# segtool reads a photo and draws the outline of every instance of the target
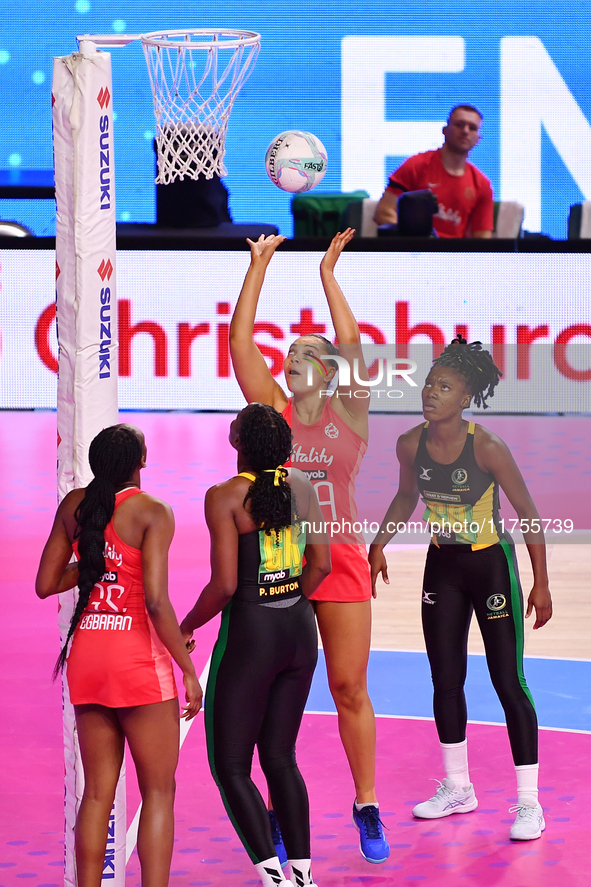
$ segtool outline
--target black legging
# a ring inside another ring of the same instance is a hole
[[[295,760],[295,744],[317,659],[317,634],[313,610],[307,599],[303,597],[288,608],[274,608],[234,599],[224,609],[220,631],[213,654],[206,692],[205,719],[209,763],[227,812],[252,861],[257,863],[276,856],[266,806],[250,775],[254,748],[256,744],[289,859],[310,859],[309,808],[307,790]]]
[[[430,546],[425,567],[422,604],[422,621],[434,688],[434,715],[440,741],[444,743],[459,743],[465,739],[467,715],[464,687],[467,667],[467,643],[470,621],[474,610],[482,634],[490,676],[505,713],[508,732],[515,766],[538,762],[538,733],[536,712],[523,673],[523,601],[513,546],[504,540],[487,548],[474,551],[467,545]]]

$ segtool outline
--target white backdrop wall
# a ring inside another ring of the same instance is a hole
[[[470,340],[495,341],[495,358],[505,361],[505,378],[491,407],[507,412],[591,412],[591,321],[589,303],[591,256],[586,254],[350,253],[341,256],[336,274],[369,343],[435,343],[435,353],[454,336],[458,324]],[[243,398],[232,374],[227,343],[228,324],[250,258],[246,252],[118,252],[120,406],[124,409],[240,409]],[[57,350],[54,314],[54,252],[15,250],[1,252],[0,355],[0,408],[55,408]],[[257,317],[257,341],[265,347],[271,367],[282,382],[281,362],[291,341],[312,327],[333,337],[318,271],[320,253],[277,253],[269,269]],[[374,409],[419,410],[418,399],[392,402],[372,400]],[[527,343],[519,372],[511,348],[502,348],[506,344],[534,342],[528,357]],[[425,362],[427,367],[433,349],[420,348],[418,377],[419,391]]]

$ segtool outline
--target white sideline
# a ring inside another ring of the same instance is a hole
[[[126,865],[136,845],[139,821],[142,807],[141,801],[127,832],[126,837]],[[180,736],[179,747],[182,747],[190,729],[196,719],[194,717],[191,721],[180,720]],[[207,682],[210,666],[211,658],[210,656],[200,676],[199,681],[203,689]]]

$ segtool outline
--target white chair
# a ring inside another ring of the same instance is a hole
[[[367,198],[351,201],[347,206],[344,214],[343,223],[345,227],[351,227],[355,229],[357,237],[377,237],[377,226],[373,218],[378,201]]]
[[[377,230],[378,226],[374,220],[374,214],[379,201],[367,198],[361,202],[360,236],[363,237],[377,237]]]
[[[495,203],[495,207],[496,211],[495,226],[493,233],[493,238],[501,238],[514,239],[519,238],[524,216],[524,207],[520,203],[513,201],[501,201]]]
[[[591,201],[581,202],[570,207],[568,222],[568,239],[591,239]]]

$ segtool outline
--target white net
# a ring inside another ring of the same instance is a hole
[[[157,184],[168,184],[179,178],[189,177],[195,179],[202,175],[209,180],[216,174],[222,176],[228,174],[224,165],[225,143],[228,121],[235,98],[254,68],[260,47],[260,35],[255,32],[220,30],[189,30],[141,35],[152,87],[156,120],[156,141],[158,161]]]

